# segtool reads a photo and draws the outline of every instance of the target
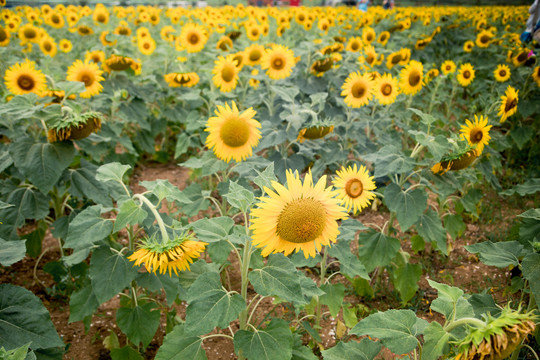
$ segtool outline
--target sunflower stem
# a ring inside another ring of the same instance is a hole
[[[155,218],[159,227],[162,237],[162,243],[166,245],[169,241],[169,237],[164,223],[162,218],[156,208],[147,198],[140,194],[135,194],[132,198],[137,199],[142,203],[143,203],[148,206]]]
[[[242,258],[240,262],[241,268],[241,295],[244,299],[247,305],[247,291],[248,286],[249,282],[248,275],[250,262],[250,258],[252,246],[250,239],[246,239],[246,244],[244,245],[244,249]],[[248,312],[247,306],[246,305],[246,309],[241,312],[239,316],[240,329],[245,330],[248,324],[247,320]],[[246,230],[246,234],[249,235],[249,228],[247,215],[244,211],[244,218]]]
[[[451,331],[459,326],[466,325],[472,325],[478,327],[482,327],[486,325],[485,322],[479,319],[475,318],[466,317],[455,321],[450,322],[449,324],[444,327],[445,332],[449,332]]]
[[[320,264],[321,272],[320,271],[319,287],[323,285],[325,283],[324,280],[327,267],[327,251],[324,251],[322,260],[321,260]],[[319,296],[317,296],[316,299],[316,322],[315,326],[318,330],[320,327],[320,323],[322,315],[322,307],[321,305]]]

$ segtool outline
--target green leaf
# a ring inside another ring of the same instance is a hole
[[[507,267],[511,265],[515,266],[519,266],[519,257],[524,247],[519,242],[515,241],[493,243],[490,241],[480,243],[465,246],[465,249],[471,253],[478,254],[479,258],[484,264],[501,268]]]
[[[29,347],[31,343],[26,344],[21,346],[17,348],[6,351],[4,347],[0,347],[0,358],[3,360],[24,360],[37,359],[31,349],[29,354]]]
[[[186,133],[182,133],[178,135],[176,144],[175,149],[174,158],[176,159],[187,152],[191,144],[191,140],[190,136]]]
[[[132,199],[128,199],[120,206],[118,214],[115,221],[114,226],[113,232],[117,232],[122,229],[126,227],[127,224],[134,225],[142,222],[147,218],[148,213]]]
[[[444,255],[448,255],[448,250],[446,240],[446,232],[438,215],[435,211],[429,208],[426,213],[422,215],[417,223],[417,230],[419,235],[425,240],[436,244],[438,250],[442,252]]]
[[[197,336],[190,336],[184,333],[184,325],[176,325],[173,331],[166,335],[163,341],[163,345],[159,349],[157,354],[155,360],[207,360],[207,357],[203,348],[202,347],[202,339]]]
[[[201,158],[191,157],[186,162],[178,164],[192,169],[202,169],[202,176],[208,176],[213,174],[219,171],[224,171],[229,166],[226,162],[216,158],[212,151],[206,151]]]
[[[16,229],[24,224],[26,219],[30,219],[39,220],[45,218],[49,212],[49,198],[40,192],[29,187],[20,187],[11,192],[8,197],[7,203],[14,205],[0,210],[0,221],[13,226],[12,232],[14,237],[16,238]]]
[[[359,335],[368,335],[379,339],[383,345],[396,354],[405,354],[417,348],[418,344],[418,336],[422,334],[428,323],[427,321],[416,317],[413,311],[409,310],[399,310],[393,309],[385,312],[381,312],[373,314],[362,320],[350,331],[350,334]]]
[[[422,237],[418,235],[415,235],[410,238],[412,250],[416,253],[417,253],[424,250],[425,248],[425,243]]]
[[[125,174],[132,167],[128,165],[123,165],[117,162],[112,162],[103,165],[98,168],[95,176],[97,180],[103,182],[114,181],[119,183],[124,184],[123,178]]]
[[[272,91],[285,101],[290,103],[294,103],[294,99],[299,93],[299,91],[298,87],[294,86],[289,87],[279,86],[275,86],[271,85],[271,87]]]
[[[140,182],[140,184],[157,196],[161,202],[165,198],[170,201],[176,201],[182,204],[188,204],[192,202],[180,189],[172,184],[167,180],[158,179],[154,181],[144,181]]]
[[[540,233],[540,209],[529,209],[529,210],[517,216],[521,218],[521,225],[520,223],[519,233],[520,239],[522,243],[527,244],[535,239]]]
[[[533,130],[532,132],[530,127],[518,127],[510,131],[510,135],[518,147],[519,150],[522,150],[527,142],[533,137],[534,132]]]
[[[449,148],[449,143],[446,137],[442,135],[433,136],[421,131],[409,130],[408,132],[413,136],[418,143],[426,147],[435,159],[440,159],[448,152]]]
[[[143,358],[138,351],[129,346],[125,346],[127,347],[111,349],[113,350],[110,351],[111,360],[144,360]]]
[[[6,241],[0,237],[0,264],[7,267],[21,260],[25,257],[26,253],[26,240],[22,240]]]
[[[71,294],[69,304],[70,308],[69,323],[77,321],[81,321],[88,316],[90,316],[96,311],[99,306],[99,303],[95,295],[91,286],[86,286]]]
[[[144,272],[144,273],[138,272],[135,280],[138,285],[151,291],[161,294],[162,288],[165,292],[167,304],[170,308],[176,299],[180,289],[180,283],[178,277],[170,277],[167,273],[163,274],[153,273]],[[189,270],[185,272],[190,273]]]
[[[320,296],[325,294],[325,292],[321,290],[313,280],[305,275],[304,272],[297,270],[296,275],[297,273],[302,290],[305,300],[303,303],[309,303],[314,296]]]
[[[219,241],[210,243],[206,248],[206,250],[210,256],[213,263],[220,264],[225,264],[229,255],[231,251],[231,246],[228,242],[224,241]],[[250,264],[251,266],[251,261]]]
[[[524,258],[522,262],[522,270],[524,278],[528,280],[531,291],[535,299],[538,304],[540,300],[540,281],[537,280],[540,279],[540,254],[536,253],[531,253]]]
[[[493,316],[498,317],[501,312],[501,308],[497,304],[494,299],[492,295],[485,293],[487,294],[474,294],[469,297],[468,301],[472,306],[474,311],[475,317],[480,318],[482,314],[490,313]]]
[[[342,240],[349,241],[354,240],[358,231],[366,230],[370,229],[364,225],[359,221],[355,219],[349,218],[349,219],[342,221],[339,227],[340,234],[338,236],[338,240]]]
[[[356,308],[355,306],[351,306],[347,307],[348,306],[343,306],[343,317],[345,324],[348,328],[353,328],[358,322],[358,318],[356,312]]]
[[[7,151],[1,151],[0,154],[0,172],[3,172],[13,164],[13,160],[9,153],[9,151],[5,150]],[[2,208],[0,205],[0,209]]]
[[[431,309],[444,315],[448,319],[453,319],[457,320],[464,317],[470,317],[474,316],[474,311],[472,305],[463,297],[464,293],[462,289],[433,281],[428,279],[429,285],[438,291],[438,298],[432,301],[431,305]]]
[[[72,255],[64,260],[68,264],[74,264],[84,260],[93,246],[97,243],[102,240],[110,234],[113,228],[113,224],[111,220],[105,219],[101,217],[102,205],[95,205],[85,209],[81,212],[70,222],[65,243],[65,247],[74,249],[75,253],[80,252],[77,256]]]
[[[500,194],[510,196],[517,193],[521,196],[529,195],[534,194],[540,190],[540,178],[528,178],[523,184],[519,184],[510,189],[501,192]]]
[[[374,174],[375,178],[383,177],[388,175],[408,173],[413,169],[415,164],[413,159],[403,154],[402,150],[393,145],[386,145],[380,149],[377,153],[364,155],[364,160],[371,162],[375,164],[375,170]]]
[[[82,200],[85,197],[105,206],[111,206],[111,199],[108,195],[108,189],[100,182],[96,180],[96,173],[86,168],[80,168],[78,169],[68,169],[66,173],[66,178],[70,183],[70,193],[74,196]]]
[[[229,180],[229,191],[224,196],[231,205],[245,213],[250,209],[255,199],[253,192],[253,190],[249,190],[235,182]]]
[[[364,265],[360,261],[356,255],[351,252],[350,242],[344,241],[339,241],[335,244],[329,248],[329,255],[335,257],[339,260],[340,264],[340,271],[347,276],[352,277],[359,276],[367,280],[371,280],[369,276]]]
[[[448,353],[449,349],[449,342],[451,334],[445,331],[441,325],[437,322],[433,320],[426,328],[424,332],[424,345],[422,355],[422,360],[437,360]]]
[[[367,232],[360,233],[358,242],[359,244],[359,249],[358,251],[360,259],[366,268],[368,272],[374,271],[375,267],[388,265],[400,249],[400,241],[395,238],[386,236],[382,233],[371,230]]]
[[[434,122],[438,120],[430,114],[427,114],[418,109],[413,108],[409,108],[407,109],[413,112],[420,117],[422,123],[429,126],[430,125]]]
[[[319,358],[313,354],[313,350],[309,347],[303,345],[301,337],[299,333],[293,333],[293,343],[292,356],[291,360],[318,360]]]
[[[0,284],[0,344],[9,350],[16,348],[31,342],[30,349],[46,349],[54,347],[63,347],[64,345],[57,332],[51,320],[49,313],[40,300],[31,292],[21,287],[10,284]]]
[[[481,190],[477,189],[471,189],[471,190],[467,192],[467,193],[461,200],[461,202],[466,211],[478,217],[478,205],[479,203],[482,199],[484,195]]]
[[[415,189],[411,191],[403,191],[399,185],[392,183],[387,186],[384,192],[384,202],[391,211],[395,212],[402,231],[405,231],[409,228],[418,220],[425,210],[427,203],[427,193],[424,191],[419,189]]]
[[[214,242],[226,239],[229,235],[234,225],[234,220],[229,217],[217,217],[215,218],[204,218],[190,224],[190,225],[196,234],[198,239],[205,242]]]
[[[234,345],[236,353],[243,356],[248,359],[265,360],[290,360],[292,356],[292,351],[293,339],[289,324],[285,320],[273,318],[264,330],[249,331],[243,330],[237,331],[234,336]]]
[[[466,226],[462,219],[462,216],[458,214],[452,214],[444,217],[444,226],[455,241],[459,237],[463,234],[466,229]]]
[[[376,342],[367,338],[363,338],[360,342],[352,341],[346,342],[340,342],[335,346],[321,352],[323,356],[324,360],[371,360],[375,358],[381,350],[382,346],[380,342]]]
[[[223,287],[220,280],[219,274],[215,272],[201,274],[189,289],[187,297],[188,306],[186,310],[186,318],[185,329],[186,333],[194,335],[200,335],[205,334],[211,331],[216,327],[225,328],[238,317],[239,313],[245,309],[245,301],[239,294],[227,292]]]
[[[48,193],[59,180],[63,172],[73,160],[75,153],[75,148],[71,142],[46,143],[35,143],[30,138],[16,143],[9,147],[16,166],[42,193]]]
[[[393,283],[400,296],[403,303],[407,303],[416,293],[418,289],[418,283],[422,274],[422,266],[419,264],[412,264],[404,259],[402,256],[397,256],[396,264],[398,265],[392,272],[392,277]]]
[[[160,320],[160,310],[153,310],[157,308],[156,303],[151,302],[143,305],[131,308],[120,307],[116,313],[116,320],[119,328],[128,338],[133,344],[137,346],[141,343],[143,344],[143,348],[146,348],[152,340],[159,326]]]
[[[255,269],[250,272],[248,277],[254,288],[257,293],[263,296],[278,296],[287,301],[296,302],[300,304],[306,304],[305,300],[303,296],[299,279],[296,275],[296,268],[292,262],[286,257],[281,254],[273,254],[268,257],[268,264],[260,269]]]
[[[90,264],[89,272],[89,276],[92,282],[92,288],[97,300],[101,304],[108,300],[130,285],[131,281],[137,276],[137,269],[132,266],[125,256],[117,252],[113,252],[109,246],[101,246],[93,252]]]
[[[345,294],[345,288],[344,284],[337,283],[335,284],[325,284],[321,285],[321,290],[326,293],[319,298],[321,303],[328,306],[330,313],[333,318],[337,316],[342,305]]]
[[[255,169],[258,175],[253,181],[263,192],[264,194],[264,187],[270,188],[272,187],[271,185],[273,181],[277,181],[278,180],[276,176],[275,175],[274,168],[274,164],[272,161],[266,168],[263,172],[259,172],[259,171]]]
[[[39,221],[37,225],[38,225],[36,229],[30,233],[22,236],[21,238],[26,240],[26,251],[30,257],[37,257],[41,254],[42,250],[42,243],[45,236],[47,230],[49,226],[45,221]]]

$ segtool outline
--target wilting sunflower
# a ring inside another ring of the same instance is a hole
[[[236,61],[233,59],[233,55],[228,55],[227,57],[219,56],[212,71],[214,75],[212,79],[215,86],[219,88],[223,92],[228,92],[232,90],[236,87],[238,80],[238,69],[236,65]]]
[[[88,137],[91,133],[95,133],[101,129],[101,121],[102,115],[99,113],[93,112],[90,112],[79,115],[74,115],[66,121],[63,119],[56,122],[47,132],[47,138],[50,143],[71,140],[79,140]]]
[[[39,46],[40,44],[40,48],[44,54],[53,57],[57,54],[57,46],[53,38],[49,36],[44,36],[40,41]]]
[[[265,51],[264,47],[262,45],[256,44],[252,44],[244,50],[245,57],[245,61],[246,65],[253,66],[259,64]]]
[[[217,106],[218,110],[214,111],[217,116],[209,118],[205,131],[209,132],[206,142],[206,146],[213,149],[215,155],[220,159],[228,162],[232,159],[239,162],[252,155],[253,149],[258,143],[261,136],[259,129],[262,125],[256,120],[252,118],[257,114],[251,107],[240,113],[234,101],[233,100],[231,108],[226,102],[225,106]]]
[[[329,126],[316,126],[300,129],[297,139],[298,142],[302,143],[306,140],[313,140],[323,138],[328,134],[333,132],[334,126],[333,125]]]
[[[318,77],[319,77],[323,76],[325,72],[329,71],[333,66],[334,62],[332,56],[330,56],[317,60],[312,63],[310,70],[311,73]]]
[[[389,74],[386,73],[375,80],[374,93],[375,96],[381,105],[388,105],[393,103],[396,99],[399,92],[398,81]]]
[[[423,63],[413,60],[405,67],[401,70],[400,77],[400,88],[403,93],[409,95],[413,95],[420,91],[424,85],[423,78]]]
[[[510,306],[505,306],[498,317],[493,317],[489,314],[484,317],[485,326],[469,327],[467,336],[458,344],[458,353],[455,359],[460,360],[486,359],[495,360],[503,360],[508,358],[518,347],[528,335],[534,333],[536,327],[535,322],[538,317],[533,312],[525,313],[520,313],[520,309],[516,310],[511,309]]]
[[[506,119],[516,113],[517,109],[518,99],[518,94],[519,90],[516,91],[512,86],[508,86],[505,92],[505,95],[501,96],[501,104],[499,108],[498,116],[501,116],[500,122],[502,123],[506,121]]]
[[[431,170],[434,174],[438,174],[442,175],[448,171],[451,170],[457,171],[466,168],[474,162],[479,155],[476,150],[472,146],[467,143],[466,145],[462,145],[459,149],[454,152],[450,154],[445,155],[440,161],[431,168]]]
[[[346,48],[347,51],[356,52],[360,51],[362,48],[363,42],[362,44],[362,39],[359,37],[351,37],[348,42]]]
[[[510,68],[507,65],[503,64],[499,64],[495,70],[494,71],[494,76],[497,82],[504,82],[508,80],[510,78],[511,74]]]
[[[266,50],[261,60],[261,68],[266,70],[266,74],[272,79],[277,80],[286,78],[291,75],[293,66],[295,65],[295,61],[294,52],[286,47],[281,45],[275,45],[270,48]]]
[[[538,67],[534,68],[533,73],[532,71],[532,76],[534,80],[540,88],[540,66],[536,66]]]
[[[457,79],[460,85],[464,87],[466,87],[470,85],[474,79],[475,77],[475,71],[473,67],[470,63],[466,63],[461,65],[458,71]]]
[[[338,198],[343,199],[343,205],[348,211],[352,211],[355,213],[361,212],[363,208],[366,208],[375,197],[375,194],[371,191],[376,189],[374,178],[373,176],[369,176],[368,170],[362,165],[359,169],[355,163],[353,167],[349,166],[346,168],[342,166],[341,169],[336,172],[337,177],[333,180],[333,184],[339,193]]]
[[[364,106],[368,104],[372,97],[372,90],[374,86],[374,82],[368,73],[362,74],[359,72],[354,72],[349,75],[342,87],[341,95],[346,97],[344,100],[348,107],[358,108]]]
[[[22,95],[30,93],[35,93],[39,95],[46,89],[46,79],[44,74],[39,70],[35,69],[35,63],[26,59],[24,62],[13,65],[6,72],[4,78],[5,84],[10,92],[16,95]]]
[[[10,32],[5,29],[1,26],[0,27],[0,46],[2,46],[3,47],[8,45],[10,41]]]
[[[251,216],[252,242],[255,247],[264,247],[261,255],[266,256],[272,253],[282,252],[286,256],[295,251],[303,251],[305,257],[316,257],[316,251],[321,251],[322,246],[327,246],[335,242],[339,233],[337,220],[347,218],[346,209],[340,205],[340,200],[336,198],[338,192],[326,187],[326,176],[322,176],[314,186],[311,172],[305,175],[303,184],[297,172],[286,170],[287,188],[275,181],[271,183],[275,191],[264,186],[264,188],[269,197],[263,197],[257,208],[251,209]]]
[[[466,125],[462,125],[460,130],[462,138],[467,141],[471,145],[476,145],[476,150],[478,156],[483,152],[484,146],[488,144],[490,139],[489,131],[493,125],[488,125],[488,118],[481,115],[479,119],[475,114],[474,117],[474,122],[469,121],[471,120],[466,119]]]
[[[443,62],[441,66],[441,71],[444,75],[448,75],[450,73],[454,73],[456,69],[456,64],[451,60],[447,60]]]
[[[200,79],[198,75],[194,71],[189,73],[171,73],[164,75],[165,81],[168,83],[169,87],[192,87],[198,83]]]
[[[193,240],[193,236],[186,235],[182,235],[166,242],[160,242],[154,238],[147,238],[139,245],[138,250],[133,253],[128,259],[135,262],[133,266],[139,266],[144,263],[145,269],[149,272],[164,274],[168,272],[171,277],[173,271],[177,276],[179,271],[190,270],[190,264],[202,254],[205,250],[207,243]]]
[[[189,53],[193,53],[200,52],[204,47],[208,39],[205,29],[201,25],[190,23],[185,25],[184,25],[179,36],[178,36],[177,40],[185,50]]]
[[[77,60],[68,68],[67,75],[67,81],[75,81],[84,82],[86,90],[79,95],[83,98],[89,98],[100,93],[103,88],[100,82],[105,79],[101,76],[103,71],[99,69],[99,66],[87,59],[83,63],[81,60]]]

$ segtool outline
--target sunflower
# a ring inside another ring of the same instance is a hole
[[[238,80],[238,69],[232,55],[228,55],[227,57],[219,56],[212,71],[214,75],[212,79],[215,86],[219,88],[223,92],[228,92],[232,90],[236,87]]]
[[[319,59],[313,62],[310,68],[310,72],[314,75],[318,77],[325,75],[323,74],[331,69],[332,69],[334,63],[333,58],[330,56],[320,59]]]
[[[503,64],[499,64],[495,70],[494,71],[494,76],[497,82],[504,82],[508,80],[510,78],[511,74],[510,68],[507,65]]]
[[[93,29],[88,26],[84,25],[81,25],[77,27],[77,31],[80,36],[86,36],[90,35],[94,33]]]
[[[383,47],[386,46],[387,43],[390,37],[390,33],[387,31],[382,31],[384,32],[380,33],[377,40]]]
[[[21,45],[24,45],[29,42],[36,43],[39,41],[40,37],[40,33],[38,28],[33,25],[29,23],[27,23],[19,28],[18,31],[19,38],[21,41]]]
[[[467,143],[459,143],[460,148],[450,154],[443,156],[441,160],[430,169],[435,174],[443,174],[450,170],[457,171],[466,168],[474,162],[479,155],[479,154],[475,148]]]
[[[248,38],[252,41],[257,41],[260,37],[262,34],[262,29],[259,25],[255,23],[252,23],[246,26],[246,33]]]
[[[93,15],[93,21],[97,24],[107,24],[109,21],[109,16],[110,18],[109,12],[106,7],[100,4],[98,4],[95,9]]]
[[[351,37],[348,42],[346,48],[347,51],[356,52],[360,51],[362,48],[362,39],[359,37]]]
[[[339,193],[338,198],[343,199],[343,205],[348,211],[352,211],[355,213],[361,212],[363,208],[366,208],[375,197],[375,194],[371,191],[376,189],[375,182],[373,181],[374,177],[370,177],[367,169],[363,165],[358,169],[356,163],[353,167],[341,167],[341,169],[336,172],[337,177],[333,181],[333,185]]]
[[[177,276],[179,271],[190,270],[190,264],[198,258],[208,244],[204,242],[194,241],[192,236],[182,235],[166,242],[160,242],[152,238],[147,238],[139,245],[138,250],[127,258],[131,261],[135,261],[134,266],[138,266],[144,263],[145,269],[149,272],[164,274],[168,272],[171,277],[173,271]]]
[[[402,56],[401,51],[397,51],[390,54],[387,58],[386,65],[388,69],[392,69],[392,68],[400,63],[402,59]]]
[[[375,49],[372,45],[368,45],[363,48],[364,55],[360,57],[359,58],[358,60],[361,64],[366,63],[371,67],[381,64],[383,60],[384,55],[382,53],[379,57]]]
[[[375,79],[374,94],[381,105],[388,105],[393,103],[396,99],[399,92],[398,83],[397,79],[393,78],[390,74],[384,74],[376,80]]]
[[[513,64],[517,67],[522,65],[526,62],[529,57],[529,50],[526,48],[521,48],[512,59]]]
[[[245,61],[245,55],[243,51],[241,51],[234,54],[231,54],[232,56],[233,61],[237,64],[236,65],[238,72],[242,69]]]
[[[501,104],[499,108],[498,116],[501,116],[500,122],[502,123],[506,121],[506,119],[516,113],[517,109],[518,99],[518,94],[519,90],[516,91],[512,86],[508,86],[505,92],[505,95],[501,96]]]
[[[447,75],[451,73],[454,73],[456,69],[456,64],[451,60],[447,60],[443,62],[441,66],[441,72],[444,74],[442,75]]]
[[[66,80],[71,81],[76,81],[83,82],[86,90],[79,95],[83,98],[89,98],[100,93],[104,87],[98,82],[105,79],[100,75],[104,72],[98,68],[100,67],[88,59],[83,62],[81,60],[77,60],[68,68]]]
[[[62,52],[67,53],[71,51],[73,47],[73,46],[70,40],[65,39],[61,39],[59,42],[59,47]]]
[[[423,84],[424,86],[423,77],[423,63],[413,60],[405,67],[401,70],[400,77],[400,85],[401,91],[405,94],[409,95],[413,95],[422,89]]]
[[[85,138],[101,129],[101,114],[90,112],[79,117],[76,122],[71,124],[63,123],[58,127],[50,128],[47,133],[47,138],[50,143],[71,140],[79,140]]]
[[[328,134],[333,132],[334,126],[333,125],[329,126],[315,126],[308,128],[304,128],[300,130],[297,139],[298,142],[302,143],[306,140],[313,140],[323,138]]]
[[[537,66],[533,71],[532,76],[534,80],[540,88],[540,66]]]
[[[292,74],[292,68],[295,64],[294,52],[286,47],[281,45],[274,45],[271,49],[267,49],[263,55],[261,62],[261,68],[266,70],[266,74],[272,79],[277,80],[286,78]]]
[[[344,100],[348,107],[358,108],[368,104],[372,97],[372,90],[374,86],[374,83],[368,73],[360,74],[360,72],[354,72],[349,75],[342,87],[342,91],[341,95],[346,97]]]
[[[218,49],[224,51],[228,51],[232,49],[233,45],[233,43],[230,37],[226,36],[222,36],[216,45],[216,49]]]
[[[261,124],[253,118],[257,113],[251,108],[249,108],[240,114],[234,101],[232,101],[232,107],[226,103],[224,107],[218,105],[215,113],[217,116],[209,118],[207,124],[205,131],[210,132],[205,142],[208,147],[213,149],[215,155],[220,159],[228,162],[232,159],[239,162],[252,155],[253,149],[258,143],[261,137],[260,130]]]
[[[165,81],[168,83],[169,87],[192,87],[196,85],[200,79],[196,73],[192,72],[190,73],[171,73],[164,75]]]
[[[57,54],[57,46],[53,38],[48,36],[44,36],[40,41],[39,46],[40,44],[40,48],[44,54],[53,57]]]
[[[326,187],[326,176],[322,176],[314,186],[311,172],[306,173],[303,184],[297,172],[286,170],[287,188],[277,182],[272,182],[274,190],[264,187],[268,197],[262,197],[258,207],[251,210],[251,216],[252,242],[255,247],[264,247],[261,255],[266,256],[272,253],[283,252],[286,256],[295,251],[303,251],[305,257],[315,257],[317,251],[321,251],[322,246],[327,246],[335,242],[339,233],[337,220],[347,218],[346,209],[340,205],[340,200],[336,198],[338,192]]]
[[[255,78],[250,78],[249,83],[249,85],[255,89],[259,87],[260,81]],[[251,72],[252,77],[253,76],[257,76],[259,73],[260,72],[256,69],[253,69]]]
[[[129,57],[112,54],[112,55],[103,62],[103,66],[104,70],[108,72],[115,71],[121,71],[129,69],[135,61],[135,60]]]
[[[246,65],[253,66],[259,64],[265,51],[264,47],[262,45],[256,44],[252,44],[244,50],[245,57],[245,61]]]
[[[116,45],[117,41],[118,40],[111,41],[107,40],[107,36],[109,33],[109,31],[103,31],[100,35],[100,42],[101,42],[103,46],[112,46]]]
[[[98,63],[102,63],[105,59],[105,54],[103,51],[99,50],[93,50],[95,51],[87,52],[85,55],[85,60],[88,59],[92,61],[97,64]]]
[[[35,93],[39,95],[46,89],[46,80],[45,76],[41,71],[35,69],[35,63],[26,59],[24,62],[13,65],[6,72],[4,78],[5,84],[10,92],[16,95],[22,95],[30,93]]]
[[[370,27],[365,27],[362,32],[362,37],[363,41],[367,44],[371,44],[376,38],[376,34],[374,29]]]
[[[440,74],[438,69],[434,68],[435,69],[430,69],[427,73],[425,78],[426,82],[426,85],[430,82]]]
[[[62,15],[54,11],[51,11],[45,18],[45,22],[50,26],[54,28],[59,29],[63,28],[65,24],[65,21]]]
[[[457,79],[460,85],[464,87],[466,87],[470,85],[471,84],[475,77],[475,71],[473,67],[470,63],[466,63],[461,65],[458,72]]]
[[[488,125],[488,118],[481,115],[479,119],[475,114],[474,116],[474,123],[466,118],[466,125],[462,125],[460,130],[462,138],[468,142],[471,146],[476,144],[476,149],[478,157],[483,151],[484,146],[488,144],[490,139],[489,131],[493,125]]]
[[[138,41],[137,43],[139,51],[144,55],[150,55],[154,52],[156,48],[156,44],[155,40],[150,37],[146,38]]]
[[[1,26],[0,27],[0,46],[6,46],[9,44],[10,40],[10,35],[9,31],[8,31]]]
[[[477,36],[475,41],[476,45],[480,48],[487,48],[491,42],[491,40],[494,36],[491,32],[486,30],[482,30]]]
[[[205,29],[201,25],[195,24],[190,23],[185,25],[182,29],[180,34],[177,39],[177,40],[185,50],[189,53],[193,53],[200,52],[204,47],[208,39]]]

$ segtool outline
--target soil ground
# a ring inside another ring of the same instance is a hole
[[[514,221],[516,215],[535,205],[512,203],[493,194],[489,194],[483,201],[482,207],[491,213],[481,218],[490,218],[491,222],[469,220],[464,234],[453,243],[453,249],[447,259],[431,251],[415,254],[410,250],[408,236],[398,233],[397,237],[402,239],[403,248],[411,253],[413,263],[423,258],[424,271],[417,294],[406,307],[416,310],[418,316],[430,321],[443,321],[441,315],[430,312],[429,305],[437,296],[436,291],[428,285],[427,279],[432,279],[436,281],[459,287],[469,293],[476,293],[486,289],[493,294],[498,303],[503,306],[509,299],[504,290],[510,282],[510,272],[486,266],[478,261],[477,257],[467,252],[463,246],[483,241],[503,238],[508,232]],[[8,268],[0,267],[0,283],[10,283],[27,288],[39,297],[50,312],[52,320],[58,332],[69,347],[64,359],[85,360],[110,359],[109,351],[103,343],[111,333],[115,333],[121,346],[126,345],[126,338],[117,327],[115,321],[115,312],[119,305],[118,296],[100,306],[93,319],[87,332],[82,322],[69,323],[69,299],[51,293],[54,283],[52,276],[43,271],[43,266],[49,262],[60,260],[60,252],[56,241],[48,231],[42,246],[45,252],[37,264],[37,259],[28,257]],[[137,183],[144,180],[166,179],[181,189],[185,187],[190,175],[189,169],[179,167],[175,165],[151,164],[136,168],[131,180],[131,188],[136,194],[145,190]],[[386,286],[387,274],[382,273],[382,286],[373,299],[367,300],[356,296],[354,291],[349,291],[344,301],[354,304],[361,304],[366,310],[366,317],[371,311],[402,307],[391,286]],[[216,337],[205,340],[204,346],[209,360],[235,359],[233,343],[225,338]],[[336,342],[336,333],[337,319],[327,316],[322,320],[321,345],[325,348],[332,347]],[[369,227],[382,227],[389,217],[387,213],[369,208],[364,211],[356,218]],[[271,298],[265,298],[254,315],[257,320],[262,320],[271,309],[278,316],[286,316],[287,309],[281,305],[274,305]],[[165,335],[166,321],[163,317],[160,327],[145,354],[145,358],[153,359]],[[238,262],[232,254],[229,259],[232,264],[228,271],[228,286],[235,290],[240,291],[240,278]],[[185,314],[186,303],[174,304],[178,315],[183,318]],[[332,281],[344,283],[350,289],[350,285],[346,279],[340,275],[335,275]],[[397,357],[389,352],[380,352],[379,359],[392,359]],[[231,328],[235,331],[239,324],[232,323]],[[250,297],[255,295],[251,288]],[[31,231],[31,223],[26,230]]]

